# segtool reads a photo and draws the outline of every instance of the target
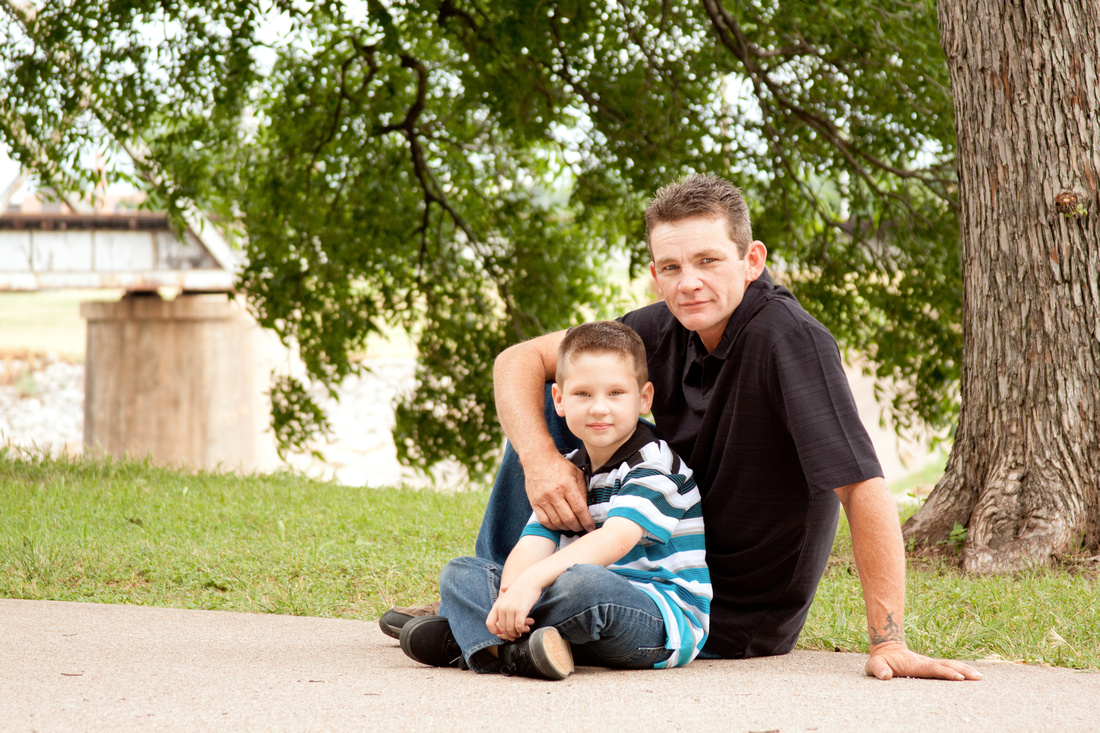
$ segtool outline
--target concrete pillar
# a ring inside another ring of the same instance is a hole
[[[273,468],[277,463],[267,398],[270,339],[240,305],[223,294],[181,295],[170,301],[153,294],[130,294],[115,302],[84,302],[80,310],[87,323],[84,443],[89,450],[103,450],[115,456],[149,457],[157,463],[198,468],[249,471]]]

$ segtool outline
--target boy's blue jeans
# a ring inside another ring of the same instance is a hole
[[[651,598],[624,578],[600,565],[580,564],[571,567],[546,589],[529,614],[536,628],[553,626],[572,647],[575,663],[629,669],[646,669],[669,657],[672,652],[665,648],[666,630],[659,608]],[[498,671],[501,664],[484,650],[504,642],[486,628],[486,618],[499,594],[502,565],[489,560],[473,557],[460,557],[445,565],[440,578],[441,604],[440,615],[446,617],[469,667],[480,674]]]

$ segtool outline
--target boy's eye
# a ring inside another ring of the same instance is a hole
[[[614,397],[620,396],[625,393],[624,392],[620,390],[612,390],[609,394]]]

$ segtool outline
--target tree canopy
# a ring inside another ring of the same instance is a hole
[[[423,466],[451,456],[475,470],[486,470],[500,439],[491,397],[492,359],[510,343],[623,309],[607,263],[620,256],[636,274],[647,264],[642,210],[656,188],[691,171],[723,175],[742,187],[752,209],[755,235],[769,246],[771,267],[845,346],[868,355],[878,376],[908,386],[893,401],[900,423],[947,427],[955,416],[961,340],[952,106],[932,1],[720,2],[532,0],[406,0],[304,3],[293,0],[75,0],[35,7],[18,0],[1,0],[6,11],[0,30],[0,136],[44,185],[87,193],[104,177],[140,180],[156,206],[196,205],[226,224],[248,257],[239,285],[260,323],[299,347],[310,377],[332,387],[357,366],[350,355],[371,335],[397,325],[410,331],[419,351],[418,388],[398,406],[395,440],[402,459]],[[301,383],[286,375],[273,388],[275,430],[284,443],[297,445],[320,416]],[[107,170],[91,170],[80,162],[91,147],[106,156]]]

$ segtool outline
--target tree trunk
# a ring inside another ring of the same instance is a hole
[[[968,528],[962,565],[973,573],[1016,571],[1086,547],[1094,550],[1100,541],[1100,103],[1100,2],[1054,3],[1044,0],[939,0],[940,39],[950,67],[956,120],[964,308],[963,318],[962,411],[946,473],[921,510],[904,526],[905,537],[927,544],[946,539],[957,521]]]

